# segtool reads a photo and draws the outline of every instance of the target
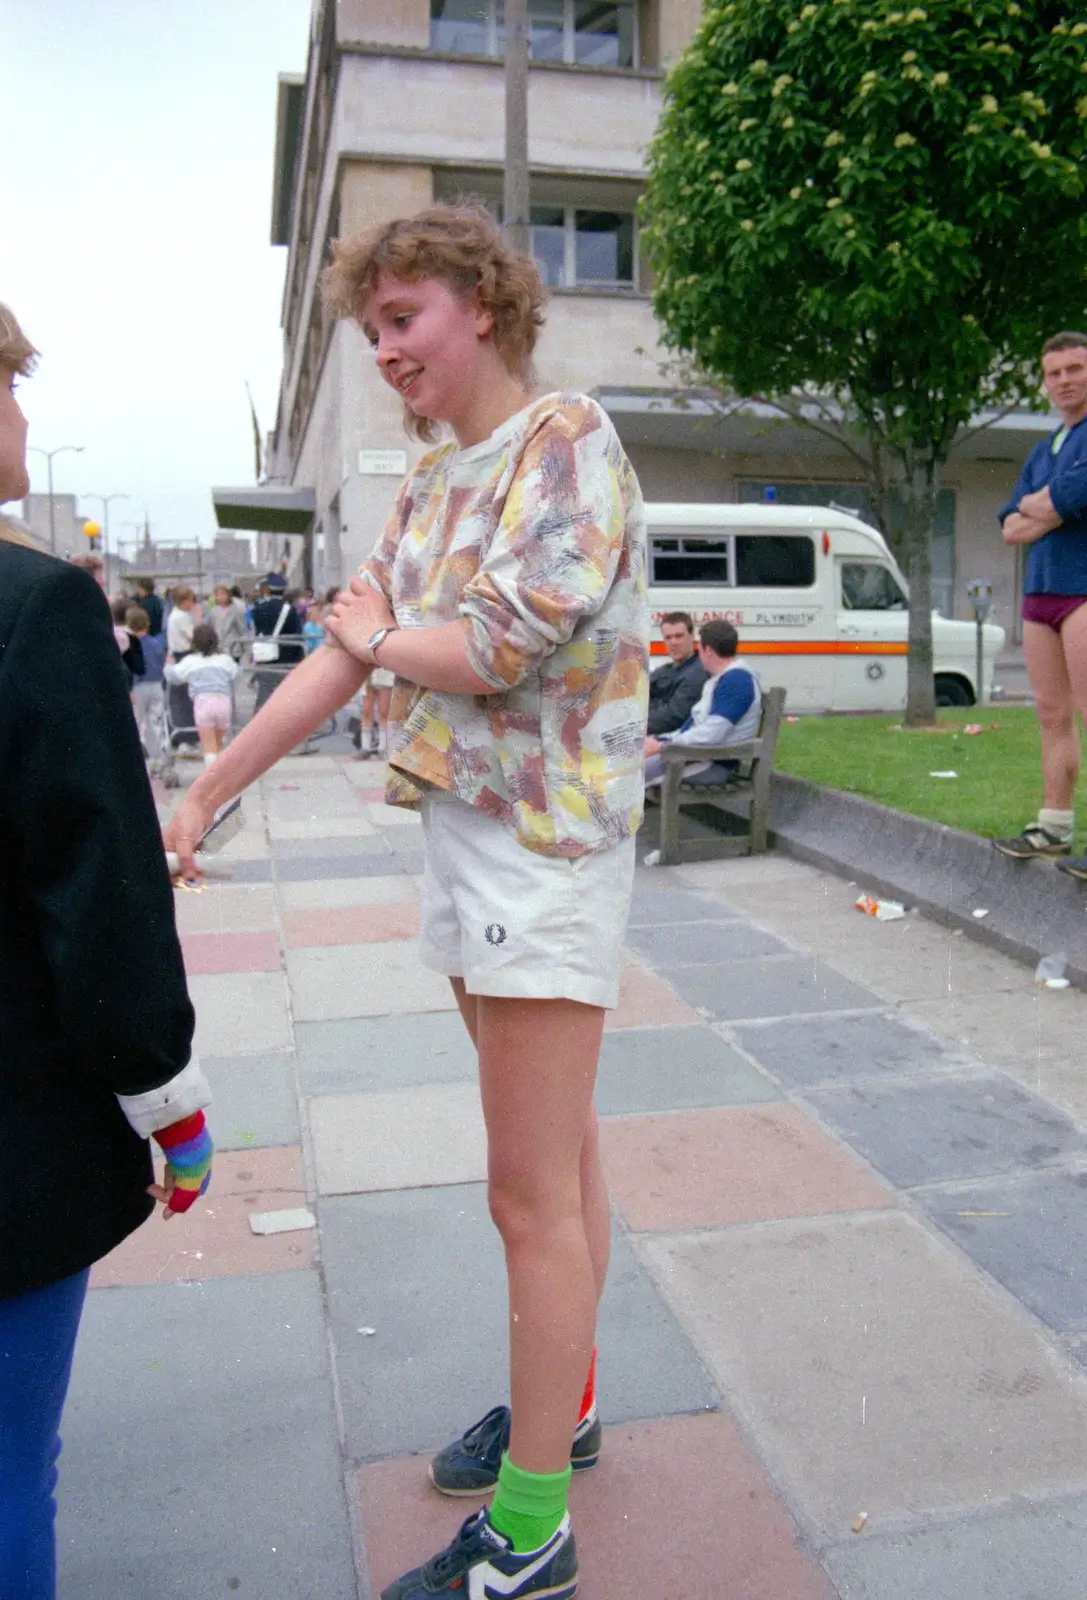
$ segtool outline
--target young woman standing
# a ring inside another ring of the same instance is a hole
[[[579,1569],[565,1502],[578,1409],[594,1425],[591,1378],[595,1317],[609,1257],[609,1216],[591,1105],[605,1009],[615,1005],[642,800],[641,765],[648,693],[643,511],[637,481],[605,412],[583,394],[538,393],[530,361],[542,318],[542,291],[534,263],[512,251],[485,210],[437,206],[339,245],[325,283],[332,308],[362,324],[383,377],[404,399],[410,429],[428,440],[445,423],[455,440],[425,455],[405,482],[377,548],[326,619],[326,641],[193,787],[167,832],[184,870],[213,809],[241,790],[356,692],[375,664],[396,674],[389,725],[390,803],[421,806],[427,855],[421,942],[424,962],[448,975],[477,1052],[488,1141],[489,1205],[505,1247],[510,1296],[511,1408],[491,1415],[484,1449],[474,1429],[434,1460],[434,1481],[455,1491],[497,1487],[492,1507],[469,1518],[447,1550],[384,1589],[384,1600],[412,1600],[458,1591],[516,1597],[574,1595]],[[478,1481],[438,1481],[476,1462]]]

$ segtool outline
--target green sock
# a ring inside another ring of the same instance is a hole
[[[568,1487],[572,1473],[571,1466],[556,1474],[535,1474],[524,1471],[513,1464],[507,1452],[503,1454],[489,1519],[493,1527],[511,1540],[515,1553],[522,1554],[538,1549],[556,1532],[566,1512]]]

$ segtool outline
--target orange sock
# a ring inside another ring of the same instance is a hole
[[[594,1345],[591,1357],[588,1376],[578,1416],[578,1424],[585,1419],[595,1403],[595,1387],[597,1350]]]

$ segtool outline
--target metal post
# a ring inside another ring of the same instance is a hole
[[[992,583],[985,580],[973,580],[967,583],[967,594],[974,614],[976,627],[976,703],[980,705],[985,703],[984,657],[984,624],[990,613],[992,605]]]
[[[527,98],[528,29],[527,0],[505,0],[505,139],[504,224],[507,237],[514,248],[526,254],[529,249],[528,111]]]

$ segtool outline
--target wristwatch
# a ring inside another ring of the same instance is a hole
[[[376,659],[376,653],[387,636],[398,626],[394,624],[379,629],[367,641],[366,650]]]

